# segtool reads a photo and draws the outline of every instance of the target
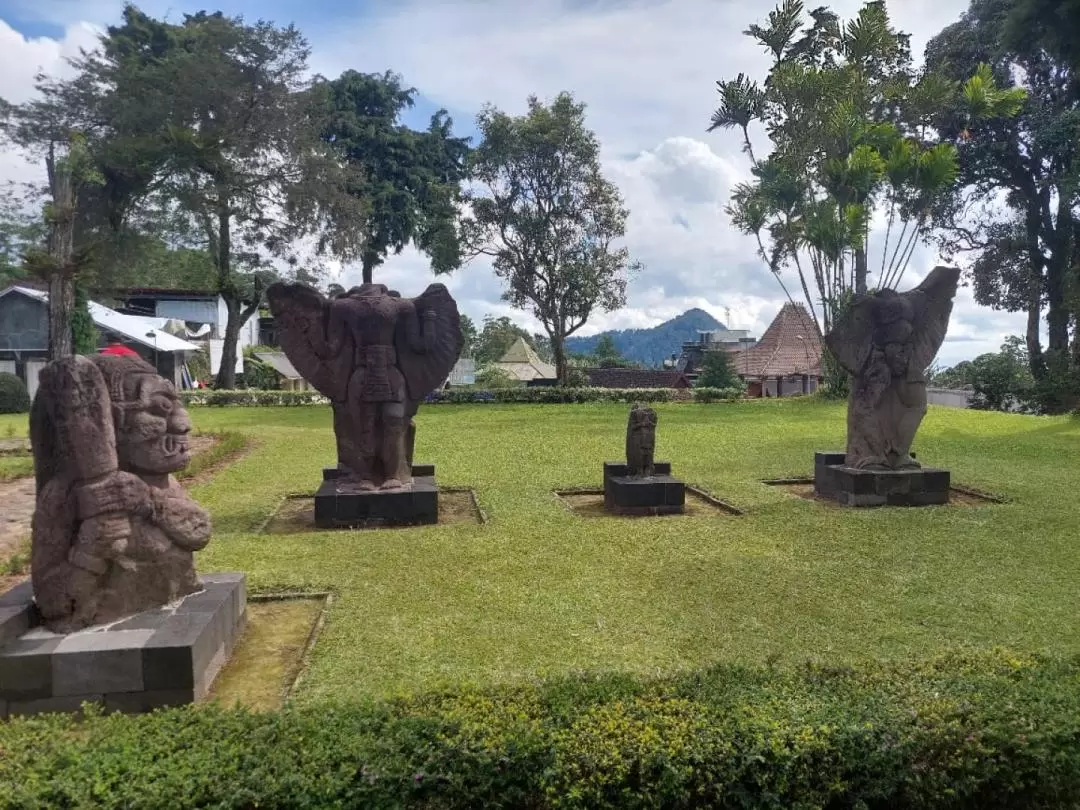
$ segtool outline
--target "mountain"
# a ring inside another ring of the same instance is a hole
[[[697,340],[700,332],[726,328],[723,324],[702,309],[693,308],[674,318],[652,328],[642,329],[613,330],[585,337],[569,337],[566,342],[568,352],[578,354],[591,354],[602,336],[610,336],[621,354],[627,359],[649,367],[659,367],[666,358],[679,353],[683,342]]]

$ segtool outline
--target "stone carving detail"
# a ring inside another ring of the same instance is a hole
[[[32,532],[32,579],[35,601],[47,627],[61,633],[107,622],[162,605],[199,590],[192,557],[210,541],[210,517],[171,476],[188,463],[189,418],[172,385],[139,357],[101,356],[64,358],[43,368],[30,419],[37,492]]]
[[[657,416],[654,410],[642,404],[638,403],[633,405],[629,415],[626,438],[627,475],[633,477],[648,477],[653,475],[654,468],[655,434],[657,422]]]
[[[960,274],[958,269],[938,266],[919,286],[905,293],[883,290],[870,295],[858,296],[842,318],[837,321],[825,342],[836,358],[853,376],[848,408],[845,466],[861,469],[916,469],[921,466],[910,455],[912,442],[927,408],[925,371],[937,353],[945,337]]]
[[[330,299],[304,284],[277,284],[267,290],[271,310],[278,324],[281,346],[299,373],[332,402],[341,486],[362,490],[393,490],[412,485],[411,469],[414,428],[412,420],[422,400],[445,381],[464,346],[456,304],[443,284],[431,284],[418,298],[408,299],[380,284],[366,284]]]

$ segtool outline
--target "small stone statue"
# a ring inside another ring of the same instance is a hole
[[[653,475],[654,467],[655,435],[657,419],[655,410],[638,403],[633,405],[629,415],[626,438],[627,475],[631,477],[648,477]]]
[[[192,554],[207,545],[211,531],[209,516],[170,475],[187,465],[190,421],[171,384],[139,357],[98,355],[92,358],[77,356],[54,362],[43,368],[29,423],[38,491],[32,529],[32,581],[35,601],[47,627],[59,633],[113,621],[164,604],[199,590]]]
[[[958,269],[939,266],[935,268],[919,286],[905,293],[886,290],[858,297],[825,337],[826,344],[844,368],[853,375],[848,408],[848,427],[845,465],[852,468],[888,470],[915,469],[921,467],[910,454],[913,439],[927,408],[925,371],[938,351],[945,337],[960,274]]]
[[[304,284],[278,284],[267,290],[271,310],[278,323],[282,348],[298,371],[332,402],[341,484],[363,491],[398,490],[411,485],[413,418],[421,401],[445,381],[464,346],[456,304],[443,284],[431,284],[417,299],[404,298],[380,284],[365,284],[330,299]]]

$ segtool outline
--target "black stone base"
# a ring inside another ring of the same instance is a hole
[[[111,710],[138,713],[162,707],[189,704],[203,699],[233,650],[246,621],[246,576],[240,572],[202,575],[203,590],[172,604],[108,624],[64,635],[40,627],[29,581],[0,596],[0,717],[58,711],[77,711],[83,702],[98,702]]]
[[[845,505],[859,507],[882,506],[920,506],[948,504],[951,479],[950,471],[926,467],[908,470],[860,470],[845,466],[845,454],[817,452],[815,456],[814,488],[817,495],[829,498]]]
[[[655,462],[653,475],[645,478],[627,476],[627,466],[621,463],[604,462],[604,507],[607,512],[620,515],[658,515],[683,513],[685,505],[685,483],[671,476],[671,466],[669,462]]]
[[[413,482],[411,486],[397,490],[357,491],[350,487],[342,487],[338,482],[340,471],[336,468],[324,468],[324,480],[314,497],[314,520],[318,528],[344,528],[375,525],[389,526],[435,524],[438,520],[438,488],[435,482],[434,464],[412,464]]]

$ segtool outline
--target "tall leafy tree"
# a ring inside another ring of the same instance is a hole
[[[998,92],[988,71],[969,66],[967,84],[913,69],[908,36],[893,27],[883,1],[868,2],[846,23],[826,7],[805,14],[801,0],[785,0],[769,14],[766,24],[751,25],[745,33],[765,48],[773,60],[763,85],[744,75],[717,83],[721,101],[708,129],[736,129],[742,136],[754,179],[735,187],[728,210],[737,228],[757,237],[761,256],[791,298],[783,275],[791,269],[819,329],[826,333],[851,294],[864,293],[871,287],[896,287],[919,241],[929,236],[933,206],[953,186],[958,168],[954,143],[938,138],[932,127],[934,113],[966,97],[972,118],[1008,114],[1019,105],[1015,95]],[[773,148],[764,157],[756,154],[750,129],[762,126]],[[888,223],[878,252],[871,249],[871,225],[876,213]],[[829,380],[834,386],[847,378],[836,368]]]
[[[457,225],[461,181],[465,178],[469,139],[452,136],[452,121],[443,109],[434,114],[426,131],[415,131],[400,122],[400,115],[414,104],[416,89],[403,86],[401,77],[392,73],[364,74],[350,69],[324,87],[329,113],[321,136],[341,156],[356,167],[364,181],[348,189],[366,205],[362,216],[336,225],[351,236],[347,241],[339,239],[337,253],[345,259],[359,258],[365,283],[371,283],[374,269],[392,252],[398,254],[411,243],[429,256],[435,273],[451,272],[461,264]]]
[[[1080,82],[1071,61],[1055,47],[1058,37],[1045,26],[1050,17],[1037,19],[1030,29],[1018,29],[1021,20],[1033,21],[1019,12],[1036,4],[1012,0],[973,0],[963,17],[933,38],[926,49],[927,64],[947,77],[961,76],[974,61],[991,65],[996,83],[1026,94],[1023,106],[1016,117],[994,119],[973,130],[965,126],[963,109],[945,108],[934,123],[946,137],[957,136],[959,155],[959,182],[936,212],[943,252],[971,256],[970,273],[976,300],[993,308],[1026,313],[1026,359],[1044,397],[1041,408],[1052,413],[1070,407],[1080,366],[1080,342],[1074,341],[1070,352],[1070,325],[1080,311],[1071,291],[1079,280],[1077,249],[1077,194],[1080,164],[1076,146],[1080,132]],[[1044,347],[1040,333],[1045,325],[1047,341]]]
[[[33,217],[27,210],[23,194],[13,183],[0,190],[0,289],[26,275],[25,263],[26,253],[34,247],[44,243],[44,235],[43,222]]]
[[[281,28],[263,21],[248,25],[241,19],[199,12],[175,24],[152,19],[131,5],[125,8],[122,25],[108,28],[100,52],[86,56],[80,66],[98,87],[105,88],[119,112],[116,123],[138,172],[149,176],[153,202],[162,213],[171,240],[206,251],[213,265],[215,289],[224,298],[228,315],[217,387],[234,387],[237,339],[242,325],[258,311],[267,278],[296,260],[290,249],[299,235],[319,229],[333,205],[344,205],[342,196],[329,198],[344,182],[338,175],[339,164],[328,156],[319,138],[325,111],[323,95],[313,91],[307,76],[308,44],[293,26]]]
[[[473,321],[467,314],[460,313],[460,323],[463,340],[463,347],[461,351],[461,357],[473,357],[474,352],[478,342],[479,334]]]
[[[522,328],[505,316],[497,318],[487,314],[484,319],[482,328],[476,339],[474,354],[477,364],[481,366],[499,361],[518,338],[524,339],[529,345],[533,346],[533,340],[528,331]]]
[[[585,125],[585,106],[563,91],[549,106],[530,96],[526,115],[511,116],[491,106],[483,110],[476,121],[484,139],[472,155],[471,172],[476,188],[468,195],[471,211],[462,226],[471,255],[490,256],[496,274],[506,283],[503,298],[515,307],[531,311],[549,336],[559,381],[566,384],[568,373],[565,339],[583,326],[596,309],[609,311],[625,305],[627,276],[637,268],[626,248],[615,245],[624,236],[628,212],[615,185],[601,175],[598,139]]]

